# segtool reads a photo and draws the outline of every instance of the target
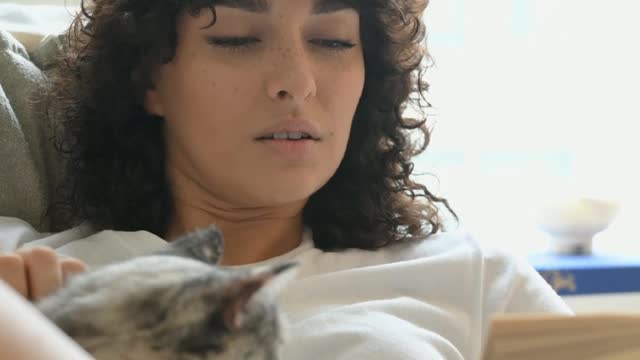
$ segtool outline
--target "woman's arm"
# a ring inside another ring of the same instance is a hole
[[[53,359],[84,360],[94,359],[83,350],[10,287],[0,280],[0,359],[13,359],[30,360]]]

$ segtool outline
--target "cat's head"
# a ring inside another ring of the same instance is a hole
[[[271,359],[277,359],[277,348],[282,338],[282,318],[277,308],[276,299],[278,293],[293,276],[296,263],[286,262],[266,267],[250,269],[234,269],[215,266],[222,253],[222,234],[214,227],[201,231],[197,231],[173,242],[166,250],[104,267],[76,276],[64,288],[38,303],[39,308],[64,331],[98,359]]]

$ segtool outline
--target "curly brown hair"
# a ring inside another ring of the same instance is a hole
[[[143,106],[143,93],[152,86],[150,68],[171,61],[176,52],[177,20],[184,11],[196,16],[202,10],[212,11],[215,19],[215,0],[94,0],[88,4],[84,1],[68,33],[68,47],[64,60],[51,76],[50,98],[63,118],[55,146],[67,159],[66,180],[57,190],[57,198],[49,209],[53,230],[62,230],[87,219],[95,228],[128,231],[145,230],[164,238],[175,210],[165,167],[165,138],[162,119],[146,112]],[[458,220],[446,199],[435,196],[425,186],[410,179],[414,166],[411,159],[425,150],[431,139],[423,109],[431,106],[424,96],[429,86],[423,79],[427,54],[424,42],[426,32],[422,17],[428,0],[350,0],[360,15],[360,29],[365,61],[365,85],[355,115],[344,159],[332,178],[308,200],[303,212],[303,222],[313,230],[315,246],[325,250],[349,248],[376,249],[397,241],[421,238],[443,230],[444,220],[437,203],[442,204]],[[403,117],[410,104],[421,113],[421,120]],[[417,134],[421,141],[412,141],[411,134]]]

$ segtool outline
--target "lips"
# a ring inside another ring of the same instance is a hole
[[[284,132],[280,133],[276,133],[272,135],[259,138],[258,140],[290,140],[294,141],[305,140],[316,140],[310,135],[306,133],[300,132]]]
[[[315,124],[307,120],[301,119],[288,119],[277,124],[269,128],[260,131],[255,138],[257,140],[266,140],[273,137],[274,134],[279,133],[300,133],[308,135],[313,140],[321,140],[320,130],[318,128]]]
[[[319,143],[317,140],[307,139],[295,140],[275,139],[258,141],[258,144],[263,147],[266,151],[262,151],[263,156],[271,158],[274,156],[279,159],[291,162],[307,162],[317,158],[319,151]]]

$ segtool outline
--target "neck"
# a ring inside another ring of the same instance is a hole
[[[298,205],[300,211],[292,211],[292,207],[276,209],[261,208],[224,210],[204,207],[187,202],[177,200],[175,216],[166,236],[167,241],[171,241],[194,230],[205,228],[212,224],[216,225],[222,232],[224,237],[223,258],[219,264],[225,266],[248,264],[269,259],[286,253],[297,247],[301,243],[303,229],[302,208]]]

